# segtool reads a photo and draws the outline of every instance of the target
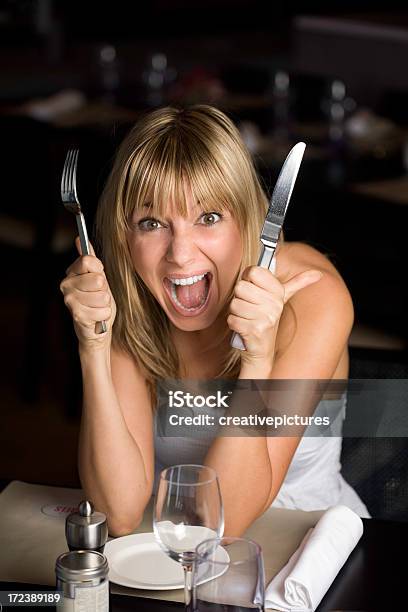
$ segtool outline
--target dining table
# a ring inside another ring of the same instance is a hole
[[[0,592],[25,593],[29,591],[55,591],[55,584],[53,576],[55,551],[62,552],[67,549],[64,534],[65,516],[53,520],[43,514],[37,517],[36,512],[39,503],[48,502],[47,508],[60,501],[64,504],[74,503],[84,497],[80,489],[66,489],[12,481],[0,495]],[[408,523],[370,518],[363,518],[364,533],[339,572],[317,609],[318,612],[405,610],[406,606],[403,586],[406,575],[403,552],[408,546]],[[282,508],[271,508],[254,522],[244,535],[258,541],[263,550],[267,582],[277,573],[298,546],[306,531],[317,523],[324,511],[309,512]],[[172,591],[140,591],[111,583],[110,588],[111,612],[130,610],[163,612],[167,610],[183,609],[183,591],[179,589]],[[152,532],[152,508],[147,507],[141,524],[135,532]],[[25,610],[38,609],[25,605]],[[60,504],[57,508],[65,510]],[[3,603],[3,610],[8,609]]]
[[[408,543],[408,523],[369,519],[363,519],[364,527],[364,534],[346,562],[318,607],[316,612],[362,612],[400,610],[406,609],[406,600],[403,585],[406,578],[406,573],[403,552]],[[164,612],[170,610],[183,610],[183,603],[128,595],[110,592],[111,612],[119,612],[131,610],[141,612]],[[41,590],[53,591],[56,587],[34,584],[10,582],[0,582],[0,591],[23,592]],[[25,610],[38,608],[24,607]],[[8,609],[3,605],[3,610]]]

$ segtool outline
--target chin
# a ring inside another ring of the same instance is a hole
[[[167,311],[166,313],[169,319],[176,328],[183,331],[191,332],[196,331],[200,331],[209,328],[214,322],[217,316],[209,317],[192,317],[184,319],[180,318],[171,317]]]

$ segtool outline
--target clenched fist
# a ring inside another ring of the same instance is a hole
[[[111,337],[111,332],[116,313],[116,305],[105,276],[103,264],[95,255],[92,245],[90,245],[91,254],[82,257],[79,238],[76,238],[76,245],[80,255],[66,271],[66,276],[60,284],[60,288],[64,296],[64,301],[71,313],[76,334],[81,347],[104,348],[110,347]],[[95,328],[97,322],[106,321],[107,333],[97,334]]]
[[[230,308],[230,313],[227,319],[227,323],[230,329],[240,334],[247,350],[242,353],[241,359],[248,364],[273,363],[277,328],[285,304],[293,295],[302,289],[318,281],[323,275],[319,270],[309,270],[298,274],[285,283],[281,283],[270,270],[256,266],[250,266],[243,271],[242,278],[237,283],[234,290],[234,297],[231,301]]]

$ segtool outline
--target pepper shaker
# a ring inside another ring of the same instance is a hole
[[[85,500],[80,502],[78,512],[71,513],[66,519],[65,532],[67,543],[70,551],[85,550],[93,550],[102,553],[108,537],[108,531],[106,515],[104,513],[94,511],[93,504],[89,501]]]

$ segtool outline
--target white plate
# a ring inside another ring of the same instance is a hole
[[[157,543],[153,533],[141,533],[117,538],[106,543],[104,551],[109,563],[109,580],[120,585],[132,588],[151,590],[171,590],[184,588],[184,574],[181,564],[173,560],[164,553]],[[220,561],[228,561],[229,557],[225,549],[219,548]],[[226,571],[226,566],[219,575]]]

